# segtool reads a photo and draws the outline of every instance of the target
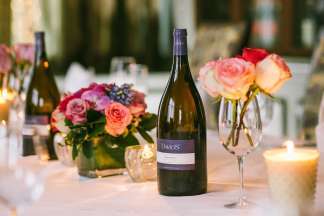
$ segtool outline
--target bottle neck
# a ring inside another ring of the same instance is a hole
[[[173,58],[173,65],[172,70],[173,80],[183,79],[188,80],[189,77],[191,77],[190,69],[189,67],[188,56],[186,55],[174,55]]]
[[[38,37],[40,38],[36,38],[35,47],[35,65],[37,65],[41,63],[41,61],[46,60],[47,60],[46,51],[45,42],[44,37]]]
[[[173,55],[176,56],[187,56],[188,52],[187,47],[187,41],[186,36],[182,36],[182,35],[180,36],[176,35],[178,36],[174,36],[173,43]]]

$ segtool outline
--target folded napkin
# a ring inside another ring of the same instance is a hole
[[[93,69],[88,69],[84,68],[81,64],[75,62],[73,63],[72,63],[68,69],[64,82],[64,92],[74,92],[83,87],[86,87],[91,83],[95,81],[95,73]]]

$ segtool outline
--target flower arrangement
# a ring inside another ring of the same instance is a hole
[[[231,132],[227,140],[226,145],[232,144],[234,146],[238,145],[239,134],[241,130],[245,128],[243,119],[249,104],[260,92],[270,97],[289,79],[292,77],[290,70],[283,58],[276,54],[271,54],[267,51],[263,49],[253,48],[244,48],[242,54],[236,57],[216,60],[208,62],[205,66],[200,69],[199,76],[199,80],[204,90],[211,96],[219,100],[223,98],[231,102],[236,109],[233,109],[233,114],[235,121]],[[241,112],[239,118],[237,115],[237,103],[242,106]],[[246,135],[249,136],[248,132]]]
[[[53,129],[66,134],[65,139],[66,144],[72,146],[72,155],[74,160],[81,150],[87,158],[91,158],[93,154],[93,147],[91,144],[93,140],[99,137],[104,138],[105,142],[102,144],[104,148],[126,147],[126,146],[139,144],[135,134],[138,133],[149,143],[153,143],[153,140],[147,132],[156,127],[156,115],[151,113],[146,112],[147,106],[145,102],[145,96],[143,93],[133,89],[132,85],[126,84],[119,86],[115,84],[98,84],[94,83],[86,88],[83,88],[72,94],[66,95],[53,113],[51,123]]]
[[[23,86],[25,78],[28,74],[34,61],[34,45],[27,43],[19,43],[9,47],[4,44],[0,44],[0,72],[2,84],[1,87],[7,87],[9,81],[7,76],[12,72],[16,80],[15,87],[19,94],[23,91]],[[4,80],[5,78],[6,76],[6,80]]]

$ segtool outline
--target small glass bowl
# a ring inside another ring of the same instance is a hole
[[[136,145],[127,147],[125,153],[125,161],[127,170],[129,175],[134,182],[154,181],[157,177],[157,173],[156,150],[156,146],[153,144],[147,144],[143,145]]]

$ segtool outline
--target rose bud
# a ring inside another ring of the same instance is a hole
[[[280,88],[284,83],[287,80],[292,77],[291,71],[290,70],[283,58],[275,54],[272,54],[268,56],[263,60],[256,65],[256,84],[263,90],[267,93],[271,94],[275,92],[280,89]]]
[[[241,58],[254,64],[256,64],[260,61],[261,61],[269,55],[269,54],[265,49],[255,48],[244,48],[243,51]]]

